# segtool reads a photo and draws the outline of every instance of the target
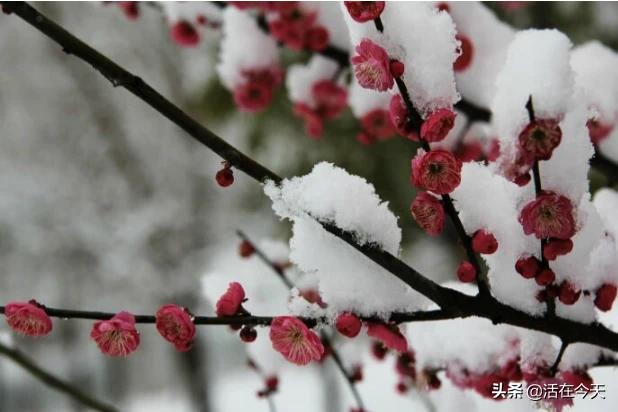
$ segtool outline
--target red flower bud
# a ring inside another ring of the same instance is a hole
[[[484,230],[478,230],[474,235],[472,239],[472,246],[475,252],[483,254],[493,254],[498,248],[498,242],[494,236],[494,235]]]
[[[457,270],[457,276],[460,281],[465,283],[469,283],[475,280],[477,275],[476,270],[471,263],[467,261],[462,261]]]
[[[345,336],[349,338],[353,338],[357,336],[361,329],[362,324],[360,319],[355,315],[351,313],[342,313],[337,317],[336,322],[336,328],[338,332]]]
[[[609,311],[612,307],[614,301],[616,297],[618,291],[616,285],[606,283],[601,286],[596,292],[596,296],[594,301],[595,305],[599,310],[604,311]]]
[[[516,271],[523,277],[527,279],[534,278],[540,269],[540,262],[536,257],[532,256],[523,257],[518,260],[515,265]]]
[[[573,247],[573,242],[569,239],[564,240],[560,239],[552,239],[546,243],[543,250],[543,254],[546,259],[550,261],[554,260],[559,256],[565,255],[572,251]]]
[[[540,271],[540,272],[536,274],[535,278],[536,282],[539,286],[545,286],[549,285],[554,282],[555,278],[555,275],[553,271],[549,268],[545,268]]]

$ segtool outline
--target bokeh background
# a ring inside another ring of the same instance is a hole
[[[52,307],[151,313],[162,303],[173,301],[191,308],[195,313],[210,314],[214,309],[203,290],[220,286],[209,278],[226,276],[231,281],[240,270],[251,270],[235,253],[239,242],[234,230],[242,229],[256,240],[288,240],[289,226],[276,220],[259,185],[237,171],[235,184],[224,190],[213,180],[222,160],[191,139],[163,117],[121,88],[114,89],[104,78],[81,61],[63,53],[56,45],[15,16],[0,15],[0,298],[2,302],[35,298]],[[216,29],[207,30],[198,48],[181,48],[170,39],[168,26],[157,8],[144,6],[139,20],[129,21],[114,4],[47,2],[33,5],[88,43],[139,76],[229,142],[283,176],[303,175],[317,162],[325,159],[369,180],[398,216],[403,230],[404,258],[438,281],[450,278],[459,253],[451,230],[437,241],[420,234],[407,211],[414,192],[409,183],[409,160],[415,149],[407,141],[397,138],[365,146],[355,140],[359,127],[350,112],[328,124],[322,140],[309,139],[305,134],[282,87],[270,109],[255,115],[239,113],[214,72],[220,35]],[[3,336],[47,368],[124,410],[141,411],[268,411],[268,405],[254,395],[261,386],[260,378],[246,366],[246,351],[238,338],[223,327],[200,328],[196,346],[189,354],[178,354],[158,336],[153,327],[141,327],[142,347],[127,360],[103,357],[88,337],[90,322],[58,320],[51,336],[40,341],[8,336],[2,323]],[[516,6],[508,4],[488,4],[504,20],[518,27],[555,27],[565,32],[576,44],[595,38],[614,48],[618,47],[618,4],[589,2],[532,3]],[[285,371],[276,401],[282,411],[316,410],[334,412],[347,410],[349,396],[332,364]],[[79,411],[83,408],[47,388],[7,360],[0,357],[0,411]],[[418,406],[422,399],[395,401],[393,365],[371,365],[360,389],[374,405]],[[285,302],[286,292],[265,281],[264,295]],[[309,54],[285,51],[285,62],[306,61]]]

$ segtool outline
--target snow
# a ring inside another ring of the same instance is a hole
[[[369,38],[386,49],[390,57],[402,61],[405,67],[403,79],[408,89],[415,108],[424,116],[436,109],[453,106],[459,99],[455,84],[455,79],[452,65],[457,57],[457,43],[455,39],[455,27],[448,13],[440,13],[428,3],[413,2],[387,2],[381,18],[384,26],[384,34],[377,32],[374,24],[356,22],[344,11],[345,20],[349,30],[352,46],[357,46],[363,38]]]
[[[392,96],[393,95],[387,92],[379,92],[361,87],[353,75],[352,78],[349,89],[348,102],[354,116],[360,119],[366,114],[376,109],[389,110],[389,104]]]
[[[561,119],[566,111],[573,89],[573,76],[570,66],[570,51],[571,43],[565,35],[556,30],[539,30],[531,29],[522,31],[516,34],[508,49],[506,61],[496,80],[496,92],[491,106],[493,122],[500,139],[506,141],[514,139],[528,122],[528,114],[525,107],[529,97],[532,96],[536,118],[552,118]]]
[[[532,314],[538,314],[545,310],[545,306],[536,300],[535,295],[539,288],[533,280],[525,279],[515,271],[515,263],[524,254],[537,254],[541,251],[539,242],[533,235],[524,235],[522,226],[518,221],[519,213],[517,207],[521,198],[523,189],[479,163],[465,163],[462,168],[462,182],[451,195],[467,233],[471,235],[477,230],[485,229],[495,236],[499,244],[498,250],[490,255],[481,255],[489,267],[488,275],[493,295],[499,300]]]
[[[195,24],[197,17],[201,15],[205,17],[209,20],[218,21],[221,19],[221,9],[212,3],[210,2],[161,2],[159,3],[168,22],[172,24],[180,20],[185,20]]]
[[[455,22],[458,34],[467,36],[471,41],[473,46],[473,56],[470,66],[464,70],[456,73],[457,88],[465,99],[480,106],[489,107],[495,92],[495,84],[496,78],[506,59],[506,52],[509,44],[512,40],[515,33],[513,28],[497,19],[493,12],[480,2],[448,2],[450,14]]]
[[[326,162],[316,164],[310,173],[304,176],[284,180],[279,187],[272,182],[266,184],[264,190],[273,203],[273,209],[277,215],[293,222],[293,236],[290,240],[291,260],[302,272],[315,274],[323,300],[328,304],[328,311],[333,314],[348,310],[364,315],[387,315],[394,311],[412,310],[419,307],[419,295],[398,279],[337,237],[324,230],[316,220],[333,225],[352,234],[361,245],[370,244],[380,248],[394,255],[398,255],[401,241],[401,231],[397,224],[397,219],[376,194],[374,187],[362,178],[348,174],[345,170]]]
[[[223,38],[220,45],[219,62],[216,69],[224,86],[232,90],[243,81],[242,73],[247,70],[266,69],[278,64],[279,58],[279,51],[276,41],[270,36],[261,31],[254,18],[249,14],[234,7],[226,7],[223,13]]]

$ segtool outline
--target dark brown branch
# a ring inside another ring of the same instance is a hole
[[[562,341],[561,344],[558,354],[554,362],[550,368],[549,372],[550,372],[551,376],[555,376],[556,373],[559,365],[567,348],[569,344],[567,341]]]
[[[331,225],[323,224],[325,229],[340,238],[370,259],[440,306],[443,314],[449,318],[475,316],[489,319],[495,323],[505,323],[554,335],[574,343],[578,342],[594,344],[618,352],[618,335],[599,323],[586,324],[558,317],[548,320],[544,318],[536,317],[499,302],[493,297],[468,296],[464,294],[437,284],[387,252],[368,244],[362,245],[358,244],[353,235]],[[6,8],[53,40],[66,50],[83,59],[108,78],[135,79],[122,85],[183,129],[194,138],[210,148],[260,182],[269,179],[279,182],[281,178],[235,149],[196,121],[155,91],[142,80],[134,76],[51,21],[24,2],[0,2]]]
[[[53,389],[63,393],[83,405],[95,410],[103,412],[119,412],[115,407],[92,397],[75,386],[57,377],[43,369],[19,350],[7,346],[0,342],[0,354],[11,360],[27,371],[34,377]]]
[[[201,316],[194,316],[194,321],[195,325],[243,325],[268,326],[276,316],[254,316],[250,314],[227,317]],[[44,306],[44,309],[48,316],[63,319],[104,320],[108,320],[115,316],[117,312],[105,312],[52,308]],[[389,320],[396,323],[449,319],[453,318],[452,314],[439,310],[432,310],[428,311],[424,311],[405,313],[393,313]],[[134,315],[137,324],[153,324],[157,321],[155,315]],[[328,320],[324,318],[299,318],[306,324],[311,327],[315,326],[319,323],[324,323]],[[361,317],[362,320],[369,321],[377,321],[376,317]],[[0,314],[5,314],[5,306],[0,306]]]
[[[285,275],[284,271],[281,265],[277,264],[269,259],[263,251],[253,242],[248,237],[245,233],[240,230],[237,230],[237,235],[244,241],[251,245],[255,253],[261,261],[265,264],[278,276],[288,289],[292,289],[294,286],[290,280]]]
[[[465,249],[468,260],[474,267],[477,275],[477,282],[480,296],[485,297],[490,296],[490,290],[487,275],[483,272],[476,254],[473,249],[471,237],[467,233],[449,194],[443,194],[441,197],[446,213],[455,227],[457,234]],[[423,122],[422,118],[414,106],[405,82],[400,77],[396,77],[395,82],[405,104],[411,124],[420,138],[420,130]],[[384,28],[383,23],[379,17],[373,20],[377,30],[383,32]],[[421,139],[422,148],[427,152],[432,151],[428,142]]]

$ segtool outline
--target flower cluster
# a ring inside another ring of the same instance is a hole
[[[271,104],[275,90],[281,85],[283,77],[283,72],[278,66],[274,66],[263,69],[246,70],[242,72],[242,76],[243,80],[237,85],[233,92],[234,100],[240,110],[248,112],[257,112],[263,110]]]
[[[294,113],[304,121],[306,134],[314,138],[318,138],[323,134],[324,121],[333,119],[340,115],[345,109],[347,100],[347,92],[344,88],[329,80],[321,80],[313,84],[311,89],[311,93],[313,100],[312,104],[301,102],[294,103]]]
[[[317,22],[317,12],[305,10],[300,2],[296,3],[292,2],[281,2],[287,3],[273,9],[274,13],[269,15],[268,25],[270,33],[278,40],[290,48],[296,50],[301,50],[306,49],[314,51],[320,51],[327,47],[329,40],[329,35],[328,30]]]

